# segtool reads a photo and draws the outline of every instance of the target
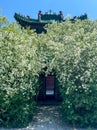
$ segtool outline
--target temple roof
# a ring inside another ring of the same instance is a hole
[[[38,23],[48,23],[54,21],[59,21],[63,20],[62,15],[62,14],[49,13],[47,12],[44,14],[40,13],[42,12],[40,10],[38,14],[38,19],[33,19],[29,17],[31,16],[24,16],[17,13],[15,13],[14,17],[17,21],[21,20],[31,23],[33,22]],[[41,18],[42,19],[39,18],[40,16]]]
[[[63,16],[62,11],[59,11],[59,14],[53,13],[50,11],[49,13],[47,12],[44,14],[43,15],[41,11],[39,11],[38,15],[38,19],[29,18],[31,17],[29,16],[24,16],[17,13],[14,14],[14,17],[19,24],[23,27],[26,28],[26,27],[30,27],[30,29],[35,29],[37,33],[42,33],[40,32],[46,31],[44,28],[45,25],[49,23],[52,23],[53,21],[60,22],[64,22],[65,21]],[[78,19],[82,20],[87,19],[87,14],[83,14],[85,15],[82,15],[78,17],[74,16],[71,20],[70,18],[70,21],[75,21],[73,20]]]

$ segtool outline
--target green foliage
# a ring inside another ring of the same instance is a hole
[[[56,27],[50,30],[47,30],[51,33],[53,33],[53,30],[56,35],[52,35],[52,37],[51,38],[60,43],[62,47],[60,51],[60,55],[59,53],[57,53],[56,60],[56,72],[59,81],[62,88],[61,89],[63,100],[63,104],[62,104],[64,119],[74,125],[77,125],[83,127],[92,126],[96,127],[97,125],[97,74],[97,22],[93,22],[88,20],[84,21],[77,21],[73,24],[68,21],[63,24],[59,25],[58,28]]]
[[[97,21],[83,20],[85,21],[76,20],[73,24],[68,20],[62,23],[55,23],[48,26],[47,30],[47,34],[41,34],[37,35],[32,31],[28,29],[26,30],[21,30],[19,26],[15,25],[14,23],[6,26],[4,20],[0,28],[0,55],[1,53],[0,62],[0,125],[8,127],[21,127],[27,125],[29,121],[32,117],[34,113],[35,109],[35,104],[34,97],[38,94],[39,88],[39,73],[42,72],[47,75],[50,73],[55,73],[58,81],[58,85],[56,85],[61,87],[60,88],[62,95],[63,101],[62,105],[62,109],[63,115],[67,122],[69,122],[74,125],[78,125],[82,127],[86,126],[97,126]]]
[[[5,25],[9,23],[6,17],[2,17],[1,14],[1,8],[0,10],[0,28]]]
[[[71,22],[67,20],[66,22],[58,24],[56,23],[53,24],[48,26],[47,32],[48,32],[44,37],[43,33],[40,37],[41,45],[42,52],[41,50],[42,59],[45,59],[45,61],[47,68],[46,73],[53,72],[53,71],[57,73],[56,74],[62,94],[63,100],[62,106],[64,119],[68,122],[74,125],[77,125],[81,127],[86,127],[90,126],[95,127],[97,126],[97,79],[97,21],[83,20],[85,21],[76,20],[75,23],[71,23]]]
[[[37,50],[36,46],[38,45],[34,43],[36,42],[36,36],[31,30],[30,33],[32,34],[29,34],[28,30],[23,30],[21,31],[19,27],[13,23],[13,24],[6,26],[2,26],[4,27],[0,28],[0,55],[1,53],[0,61],[0,126],[11,127],[22,127],[27,125],[32,118],[35,111],[35,103],[36,87],[38,87],[38,72],[40,71],[41,67],[38,63],[36,50]]]

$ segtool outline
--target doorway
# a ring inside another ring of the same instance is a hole
[[[46,76],[44,73],[42,73],[40,74],[39,83],[40,83],[39,90],[37,96],[38,101],[56,101],[54,100],[58,101],[62,101],[60,90],[59,87],[61,86],[58,86],[58,81],[55,74],[50,74]]]
[[[55,94],[55,76],[53,75],[50,75],[46,76],[45,89],[46,87],[46,97],[49,96],[54,96]]]

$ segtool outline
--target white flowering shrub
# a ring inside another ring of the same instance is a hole
[[[38,72],[40,71],[41,67],[39,63],[38,64],[37,53],[37,36],[32,31],[26,30],[22,30],[16,25],[14,23],[9,25],[4,25],[2,20],[2,22],[3,26],[0,27],[0,126],[11,127],[22,127],[27,125],[32,118],[35,111],[35,104],[34,98],[36,94],[36,87],[38,87]]]
[[[47,33],[44,37],[44,34],[41,39],[43,39],[41,43],[45,45],[44,51],[43,51],[42,55],[43,57],[44,55],[47,62],[48,67],[47,72],[54,70],[56,74],[58,80],[62,95],[63,100],[62,107],[62,113],[64,117],[65,120],[73,125],[83,127],[87,127],[91,126],[96,127],[97,125],[97,21],[91,21],[87,19],[83,21],[77,20],[73,23],[69,21],[68,20],[63,23],[57,24],[58,23],[51,24],[53,25],[48,26]]]
[[[33,115],[35,107],[35,103],[34,98],[38,94],[39,88],[39,74],[43,72],[46,75],[50,73],[55,73],[58,81],[58,85],[62,94],[62,113],[65,120],[73,125],[77,125],[82,127],[93,126],[93,127],[97,126],[97,21],[84,20],[84,21],[77,20],[73,23],[68,20],[62,23],[55,23],[48,26],[46,34],[36,34],[32,31],[28,29],[29,30],[21,30],[19,26],[14,24],[6,25],[6,19],[0,18],[0,62],[0,126],[13,127],[19,127],[26,126]]]

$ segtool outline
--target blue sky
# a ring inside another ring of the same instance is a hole
[[[6,16],[7,17],[9,21],[15,21],[13,15],[14,17],[14,13],[16,12],[26,16],[27,15],[28,15],[33,18],[37,18],[37,14],[40,9],[43,13],[44,13],[50,10],[50,9],[54,12],[58,13],[60,10],[64,13],[63,14],[65,18],[69,13],[72,16],[80,16],[82,14],[87,13],[89,18],[93,20],[97,20],[97,0],[0,0],[0,7],[2,11],[1,14],[2,16]]]

